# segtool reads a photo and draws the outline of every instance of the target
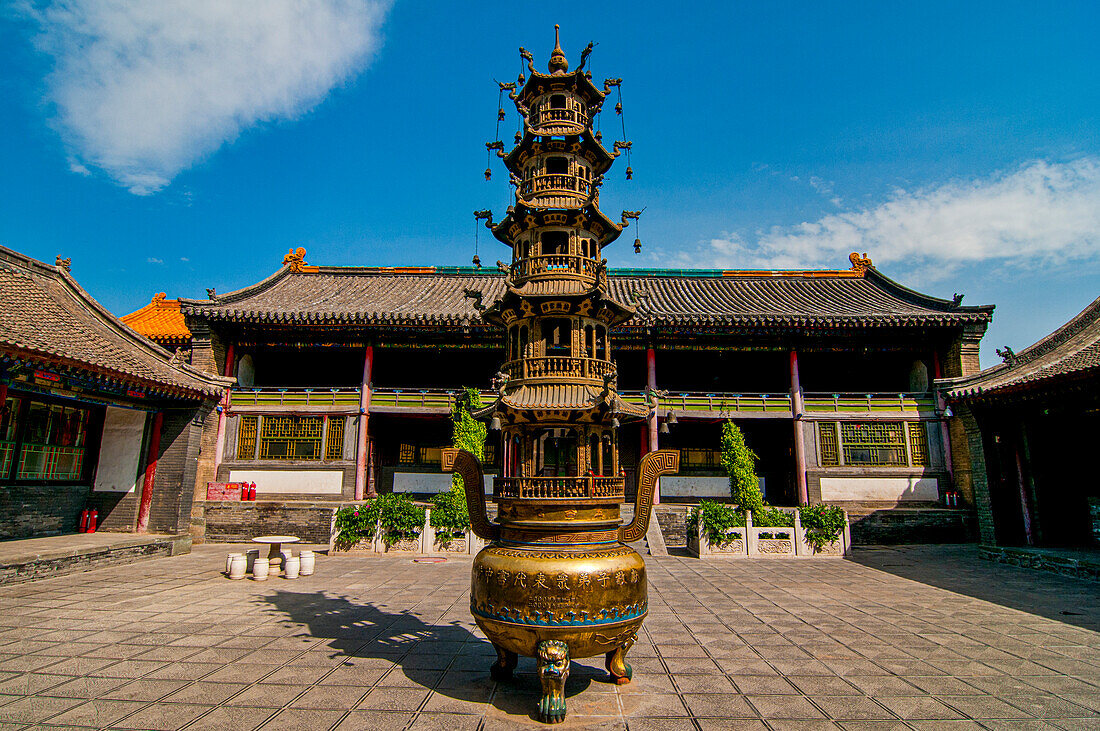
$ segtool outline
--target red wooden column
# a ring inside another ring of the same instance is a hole
[[[793,349],[790,353],[790,368],[792,411],[794,427],[794,451],[799,505],[809,504],[805,450],[804,408],[803,396],[800,380],[798,352]]]
[[[657,451],[658,447],[658,419],[656,405],[647,417],[647,441],[648,451]],[[656,391],[656,376],[655,349],[651,344],[646,350],[647,387],[652,391]],[[660,504],[660,482],[659,477],[655,491],[653,503]]]
[[[354,498],[361,501],[366,497],[375,495],[374,485],[369,483],[367,471],[368,453],[368,431],[370,396],[370,385],[372,376],[373,360],[373,345],[367,345],[365,349],[364,362],[361,389],[359,424],[356,457],[356,477]]]
[[[215,442],[214,469],[214,479],[217,480],[217,470],[224,457],[224,446],[226,425],[230,400],[230,389],[227,388],[218,407],[219,414]],[[235,356],[234,343],[230,342],[227,347],[224,371],[224,375],[228,377],[233,375]]]
[[[0,409],[2,409],[6,402],[8,388],[8,384],[0,384]]]
[[[154,415],[152,431],[150,438],[142,491],[138,510],[136,530],[139,534],[147,532],[149,522],[153,490],[159,454],[160,439],[163,420],[163,412],[158,412]]]

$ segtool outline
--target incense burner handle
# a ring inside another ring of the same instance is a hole
[[[619,529],[619,540],[627,543],[639,540],[647,533],[658,477],[662,474],[678,472],[680,455],[679,450],[665,450],[650,451],[642,457],[638,470],[638,481],[634,509],[634,517],[630,524]]]
[[[442,471],[456,473],[462,478],[472,531],[482,539],[489,541],[499,538],[500,529],[499,525],[491,522],[488,517],[484,491],[484,479],[481,467],[476,457],[467,451],[454,448],[444,448],[442,452]]]

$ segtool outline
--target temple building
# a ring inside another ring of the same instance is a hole
[[[199,371],[118,321],[78,285],[69,273],[70,262],[60,258],[51,266],[0,246],[0,538],[16,538],[77,532],[83,510],[95,510],[99,529],[124,532],[187,533],[191,522],[191,506],[203,424],[231,380]]]
[[[758,469],[768,501],[780,505],[825,501],[852,509],[856,538],[867,541],[972,540],[973,501],[966,430],[946,416],[932,389],[933,379],[977,373],[979,341],[992,317],[992,306],[968,306],[911,291],[881,274],[866,256],[853,255],[847,269],[754,271],[625,269],[606,271],[608,295],[636,309],[635,317],[616,327],[610,346],[574,327],[578,347],[608,347],[622,401],[651,412],[652,418],[621,422],[616,453],[630,493],[639,456],[656,446],[681,449],[680,475],[662,477],[659,516],[672,532],[685,503],[730,494],[719,461],[720,422],[735,419],[760,458]],[[506,359],[507,327],[482,321],[479,307],[500,297],[517,268],[532,265],[520,256],[502,271],[467,267],[397,267],[311,266],[300,248],[269,278],[236,292],[180,300],[193,366],[237,379],[213,428],[204,433],[196,487],[196,532],[205,530],[202,499],[207,481],[256,481],[260,499],[294,505],[351,500],[385,490],[427,494],[447,488],[451,478],[439,470],[439,449],[450,444],[449,409],[457,388],[481,387],[486,404],[499,397],[488,378]],[[503,460],[498,432],[490,432],[487,472],[499,474]],[[571,472],[578,466],[566,459],[541,468]],[[958,507],[947,507],[945,496],[958,492]],[[541,347],[562,347],[561,334]]]
[[[1069,322],[1035,344],[1016,353],[1007,347],[997,351],[1004,362],[978,373],[939,381],[958,422],[963,426],[974,468],[972,480],[981,542],[986,545],[1100,547],[1100,481],[1096,480],[1094,464],[1085,456],[1096,446],[1100,431],[1100,297]]]

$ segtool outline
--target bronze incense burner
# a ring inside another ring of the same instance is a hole
[[[468,290],[485,320],[506,329],[507,359],[496,376],[497,399],[475,415],[501,431],[502,473],[492,481],[498,520],[488,520],[481,467],[469,452],[444,450],[443,467],[462,476],[474,534],[490,542],[473,560],[470,611],[499,654],[490,674],[499,681],[511,676],[519,655],[535,657],[543,690],[538,717],[551,724],[565,719],[564,689],[571,657],[604,656],[614,683],[628,683],[632,674],[625,658],[647,613],[646,566],[641,556],[625,543],[641,539],[647,531],[658,475],[678,469],[678,451],[651,451],[639,461],[633,519],[624,527],[619,508],[626,500],[626,480],[619,464],[618,429],[622,420],[648,418],[649,406],[624,401],[617,392],[615,363],[610,360],[610,330],[633,316],[635,309],[611,296],[603,251],[638,214],[624,210],[619,224],[607,218],[599,208],[599,188],[604,174],[630,142],[617,141],[609,153],[591,123],[619,79],[607,79],[599,90],[583,70],[591,44],[573,73],[557,41],[546,74],[534,70],[531,54],[521,48],[531,76],[503,85],[523,119],[523,129],[511,153],[498,141],[486,145],[503,159],[516,189],[516,202],[496,225],[489,210],[475,213],[512,252],[511,266],[497,263],[505,272],[505,294],[488,306],[481,305],[482,293]]]

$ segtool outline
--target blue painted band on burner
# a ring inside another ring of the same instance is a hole
[[[643,602],[639,607],[627,613],[598,618],[553,620],[539,616],[533,618],[529,616],[521,616],[517,609],[510,613],[488,612],[471,604],[471,613],[478,617],[520,625],[553,627],[599,626],[624,622],[643,617],[647,614],[648,607],[647,602]],[[535,612],[540,616],[544,612]]]

